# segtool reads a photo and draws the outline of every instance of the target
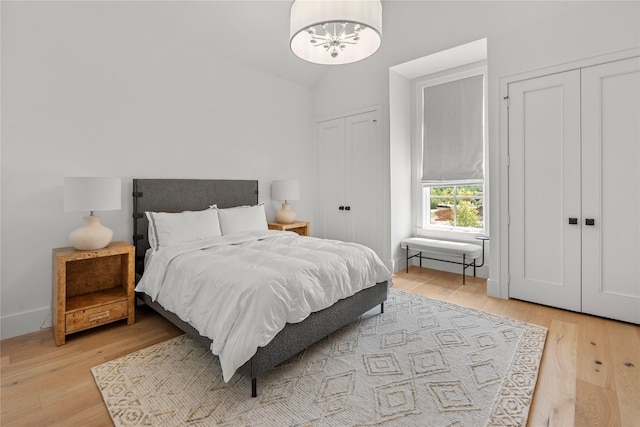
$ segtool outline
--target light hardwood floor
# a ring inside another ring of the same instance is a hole
[[[486,297],[486,280],[468,277],[466,286],[462,286],[460,275],[412,267],[409,273],[400,272],[394,276],[394,288],[460,305],[544,326],[549,329],[539,377],[529,418],[528,426],[640,426],[640,326],[574,313],[515,300],[503,300]],[[179,330],[145,307],[138,307],[135,324],[130,326],[122,322],[67,336],[67,344],[57,348],[50,329],[1,341],[1,412],[0,425],[7,426],[108,426],[112,424],[90,371],[91,367],[181,334]]]

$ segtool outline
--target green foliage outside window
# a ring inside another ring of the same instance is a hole
[[[461,200],[457,207],[457,222],[456,226],[460,227],[464,227],[481,228],[479,211],[477,207],[473,205],[470,201],[466,200]],[[449,222],[452,226],[454,224],[454,220],[449,220]]]
[[[455,187],[430,187],[430,208],[435,210],[438,206],[449,205],[453,205],[454,201],[453,197],[454,193]],[[450,197],[444,197],[446,196],[452,196]]]
[[[482,228],[483,219],[481,214],[484,201],[482,185],[469,185],[465,186],[451,186],[429,187],[429,195],[432,224],[441,223],[445,221],[452,225],[457,227]]]

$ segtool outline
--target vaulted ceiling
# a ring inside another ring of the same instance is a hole
[[[170,1],[114,2],[106,5],[106,17],[104,8],[91,8],[91,2],[85,3],[87,13],[101,13],[104,19],[113,19],[116,25],[132,25],[143,31],[164,39],[169,43],[175,43],[229,60],[312,88],[326,72],[328,67],[306,62],[296,57],[289,49],[289,9],[292,2],[288,0],[268,1],[235,1]]]

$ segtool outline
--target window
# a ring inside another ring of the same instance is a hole
[[[415,141],[418,170],[416,176],[416,187],[420,188],[419,195],[417,226],[423,234],[440,233],[485,233],[485,176],[484,169],[485,147],[485,67],[467,67],[463,70],[449,71],[415,80]]]
[[[430,186],[423,185],[423,198],[425,205],[423,210],[429,217],[425,222],[431,226],[447,228],[462,229],[469,229],[469,231],[480,230],[484,229],[484,206],[483,185],[479,185]]]

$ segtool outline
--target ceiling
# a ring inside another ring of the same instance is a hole
[[[243,0],[211,1],[165,1],[117,2],[109,3],[108,19],[116,20],[118,25],[133,25],[151,36],[167,40],[168,43],[175,43],[244,65],[311,88],[315,86],[328,70],[328,66],[309,63],[295,56],[289,49],[289,10],[292,0],[269,0],[247,1]],[[100,8],[100,13],[104,13],[104,9]],[[84,3],[90,8],[91,3]]]

